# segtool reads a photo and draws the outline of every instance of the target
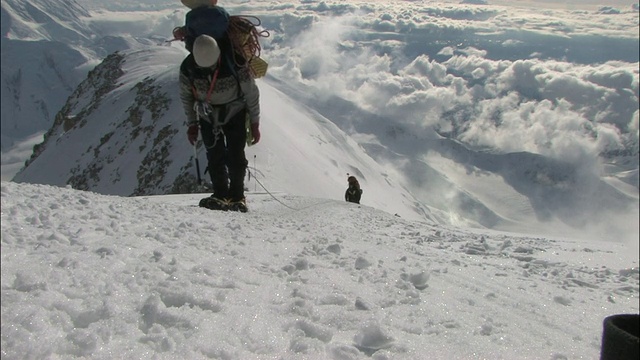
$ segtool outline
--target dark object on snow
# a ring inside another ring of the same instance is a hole
[[[605,318],[603,322],[603,330],[601,352],[600,360],[636,360],[640,358],[640,314],[617,314]]]
[[[361,196],[363,191],[360,187],[358,180],[353,176],[348,176],[348,182],[349,186],[345,193],[345,201],[360,204]]]
[[[246,200],[243,198],[237,201],[231,201],[227,199],[220,199],[212,195],[212,196],[205,198],[201,199],[199,203],[199,207],[206,208],[210,210],[231,211],[243,212],[244,213],[248,212],[248,209],[246,205]]]
[[[211,196],[206,198],[201,199],[199,203],[199,207],[203,207],[212,210],[216,210],[225,211],[229,210],[229,206],[228,201],[214,197],[215,196]]]

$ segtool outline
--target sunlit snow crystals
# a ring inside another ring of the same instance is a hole
[[[408,274],[405,273],[401,274],[401,279],[410,282],[415,288],[419,290],[425,290],[428,286],[428,281],[430,277],[429,273],[425,271],[419,271],[419,272]]]

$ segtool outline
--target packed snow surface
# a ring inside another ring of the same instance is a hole
[[[215,212],[195,206],[203,194],[124,198],[49,186],[2,182],[1,313],[2,359],[82,358],[101,359],[594,359],[599,356],[603,318],[611,314],[638,312],[638,258],[633,243],[555,238],[456,228],[409,220],[366,206],[326,199],[254,192],[248,193],[249,213]]]

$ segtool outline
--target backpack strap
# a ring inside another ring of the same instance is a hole
[[[208,102],[210,98],[212,92],[215,86],[219,72],[221,62],[219,57],[218,60],[218,64],[214,73],[212,80],[211,80],[209,89],[204,100],[204,102]],[[190,80],[194,97],[196,100],[198,96],[197,91],[194,84],[194,79],[192,71],[190,75]]]
[[[213,106],[209,104],[209,102],[217,81],[221,64],[220,58],[216,69],[211,80],[205,99],[199,99],[197,91],[194,82],[195,82],[193,70],[189,72],[189,78],[190,80],[192,93],[195,99],[193,107],[194,111],[195,111],[197,120],[200,121],[201,117],[205,117],[209,115],[213,109],[213,107],[224,107],[236,101],[241,101],[246,108],[246,101],[239,77],[235,71],[231,74],[237,82],[237,98],[226,103]]]

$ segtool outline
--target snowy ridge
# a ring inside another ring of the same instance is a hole
[[[261,93],[263,141],[256,146],[247,149],[247,156],[262,190],[286,192],[290,194],[335,199],[342,199],[346,172],[356,175],[365,189],[364,203],[392,214],[442,223],[516,231],[552,233],[570,235],[580,231],[579,235],[633,237],[633,229],[626,229],[623,224],[637,213],[637,196],[615,189],[616,182],[604,182],[596,172],[564,161],[526,152],[494,153],[468,147],[455,140],[426,132],[411,133],[406,127],[390,123],[388,119],[358,110],[351,102],[312,100],[313,95],[302,87],[289,86],[269,77],[258,81]],[[14,177],[14,181],[51,184],[115,195],[153,195],[192,192],[195,182],[193,150],[185,139],[184,116],[178,93],[178,67],[186,53],[181,45],[170,45],[113,53],[93,70],[72,94],[24,169]],[[202,177],[207,180],[205,155],[203,149],[199,153]],[[57,162],[62,153],[71,161]],[[256,184],[246,183],[248,189],[258,189]]]
[[[18,140],[50,128],[55,116],[87,71],[81,68],[91,57],[91,52],[85,52],[80,45],[89,43],[93,32],[85,19],[90,14],[74,1],[63,2],[56,0],[17,1],[11,0],[3,1],[1,10],[2,16],[2,76],[1,81],[3,85],[2,98],[2,150],[8,149]]]
[[[81,40],[87,40],[92,32],[84,19],[90,17],[90,13],[74,0],[67,0],[63,2],[58,0],[31,0],[27,1],[17,0],[3,0],[2,5],[3,20],[2,29],[3,36],[12,40],[38,41],[45,40],[65,43],[69,42],[76,43]]]
[[[152,195],[191,192],[196,178],[192,148],[186,140],[184,118],[177,87],[178,67],[185,54],[180,47],[165,46],[113,54],[93,70],[77,89],[57,116],[54,126],[45,134],[45,141],[38,146],[27,166],[13,180],[20,182],[31,182],[62,186],[68,184],[77,189],[117,195]],[[366,185],[365,191],[371,191],[367,204],[414,219],[430,218],[430,210],[421,205],[384,167],[378,164],[356,143],[325,118],[293,102],[266,82],[260,81],[263,107],[261,128],[264,135],[260,144],[246,150],[254,178],[246,183],[247,188],[256,189],[260,180],[260,190],[276,191],[342,200],[347,171],[359,176]],[[205,153],[200,149],[201,177],[207,181]],[[65,153],[71,161],[59,163],[55,160]]]
[[[333,200],[285,195],[250,194],[249,214],[215,212],[193,206],[201,194],[125,198],[57,187],[2,182],[2,357],[7,359],[48,357],[145,358],[152,354],[165,358],[276,359],[453,359],[501,358],[520,359],[598,358],[602,317],[612,313],[637,312],[639,275],[637,258],[627,244],[580,241],[460,229],[406,220],[372,208]]]
[[[122,54],[114,53],[88,75],[87,79],[78,87],[57,116],[54,124],[45,136],[45,140],[38,148],[27,167],[15,180],[28,178],[32,181],[59,185],[72,184],[75,188],[84,190],[101,189],[101,193],[132,195],[158,192],[169,193],[176,177],[163,178],[170,169],[172,174],[181,175],[180,169],[188,166],[190,160],[187,156],[175,160],[168,144],[183,128],[182,115],[180,106],[169,107],[170,102],[177,97],[177,64],[184,55],[178,48],[166,48],[173,50],[163,53],[164,58],[153,67],[147,62],[156,58],[157,52],[146,50],[134,52],[138,61],[127,62]],[[60,164],[53,161],[62,154],[68,154],[70,161]],[[119,162],[122,157],[127,159],[128,166]]]
[[[49,130],[57,113],[89,71],[109,55],[117,51],[143,48],[163,42],[175,24],[182,20],[183,14],[145,13],[135,15],[124,13],[109,16],[103,12],[90,12],[77,1],[45,0],[24,1],[20,0],[3,0],[1,9],[2,23],[2,96],[2,150],[5,151],[33,134]],[[150,22],[160,19],[153,24],[140,24],[140,19]],[[126,33],[130,30],[137,34]]]

